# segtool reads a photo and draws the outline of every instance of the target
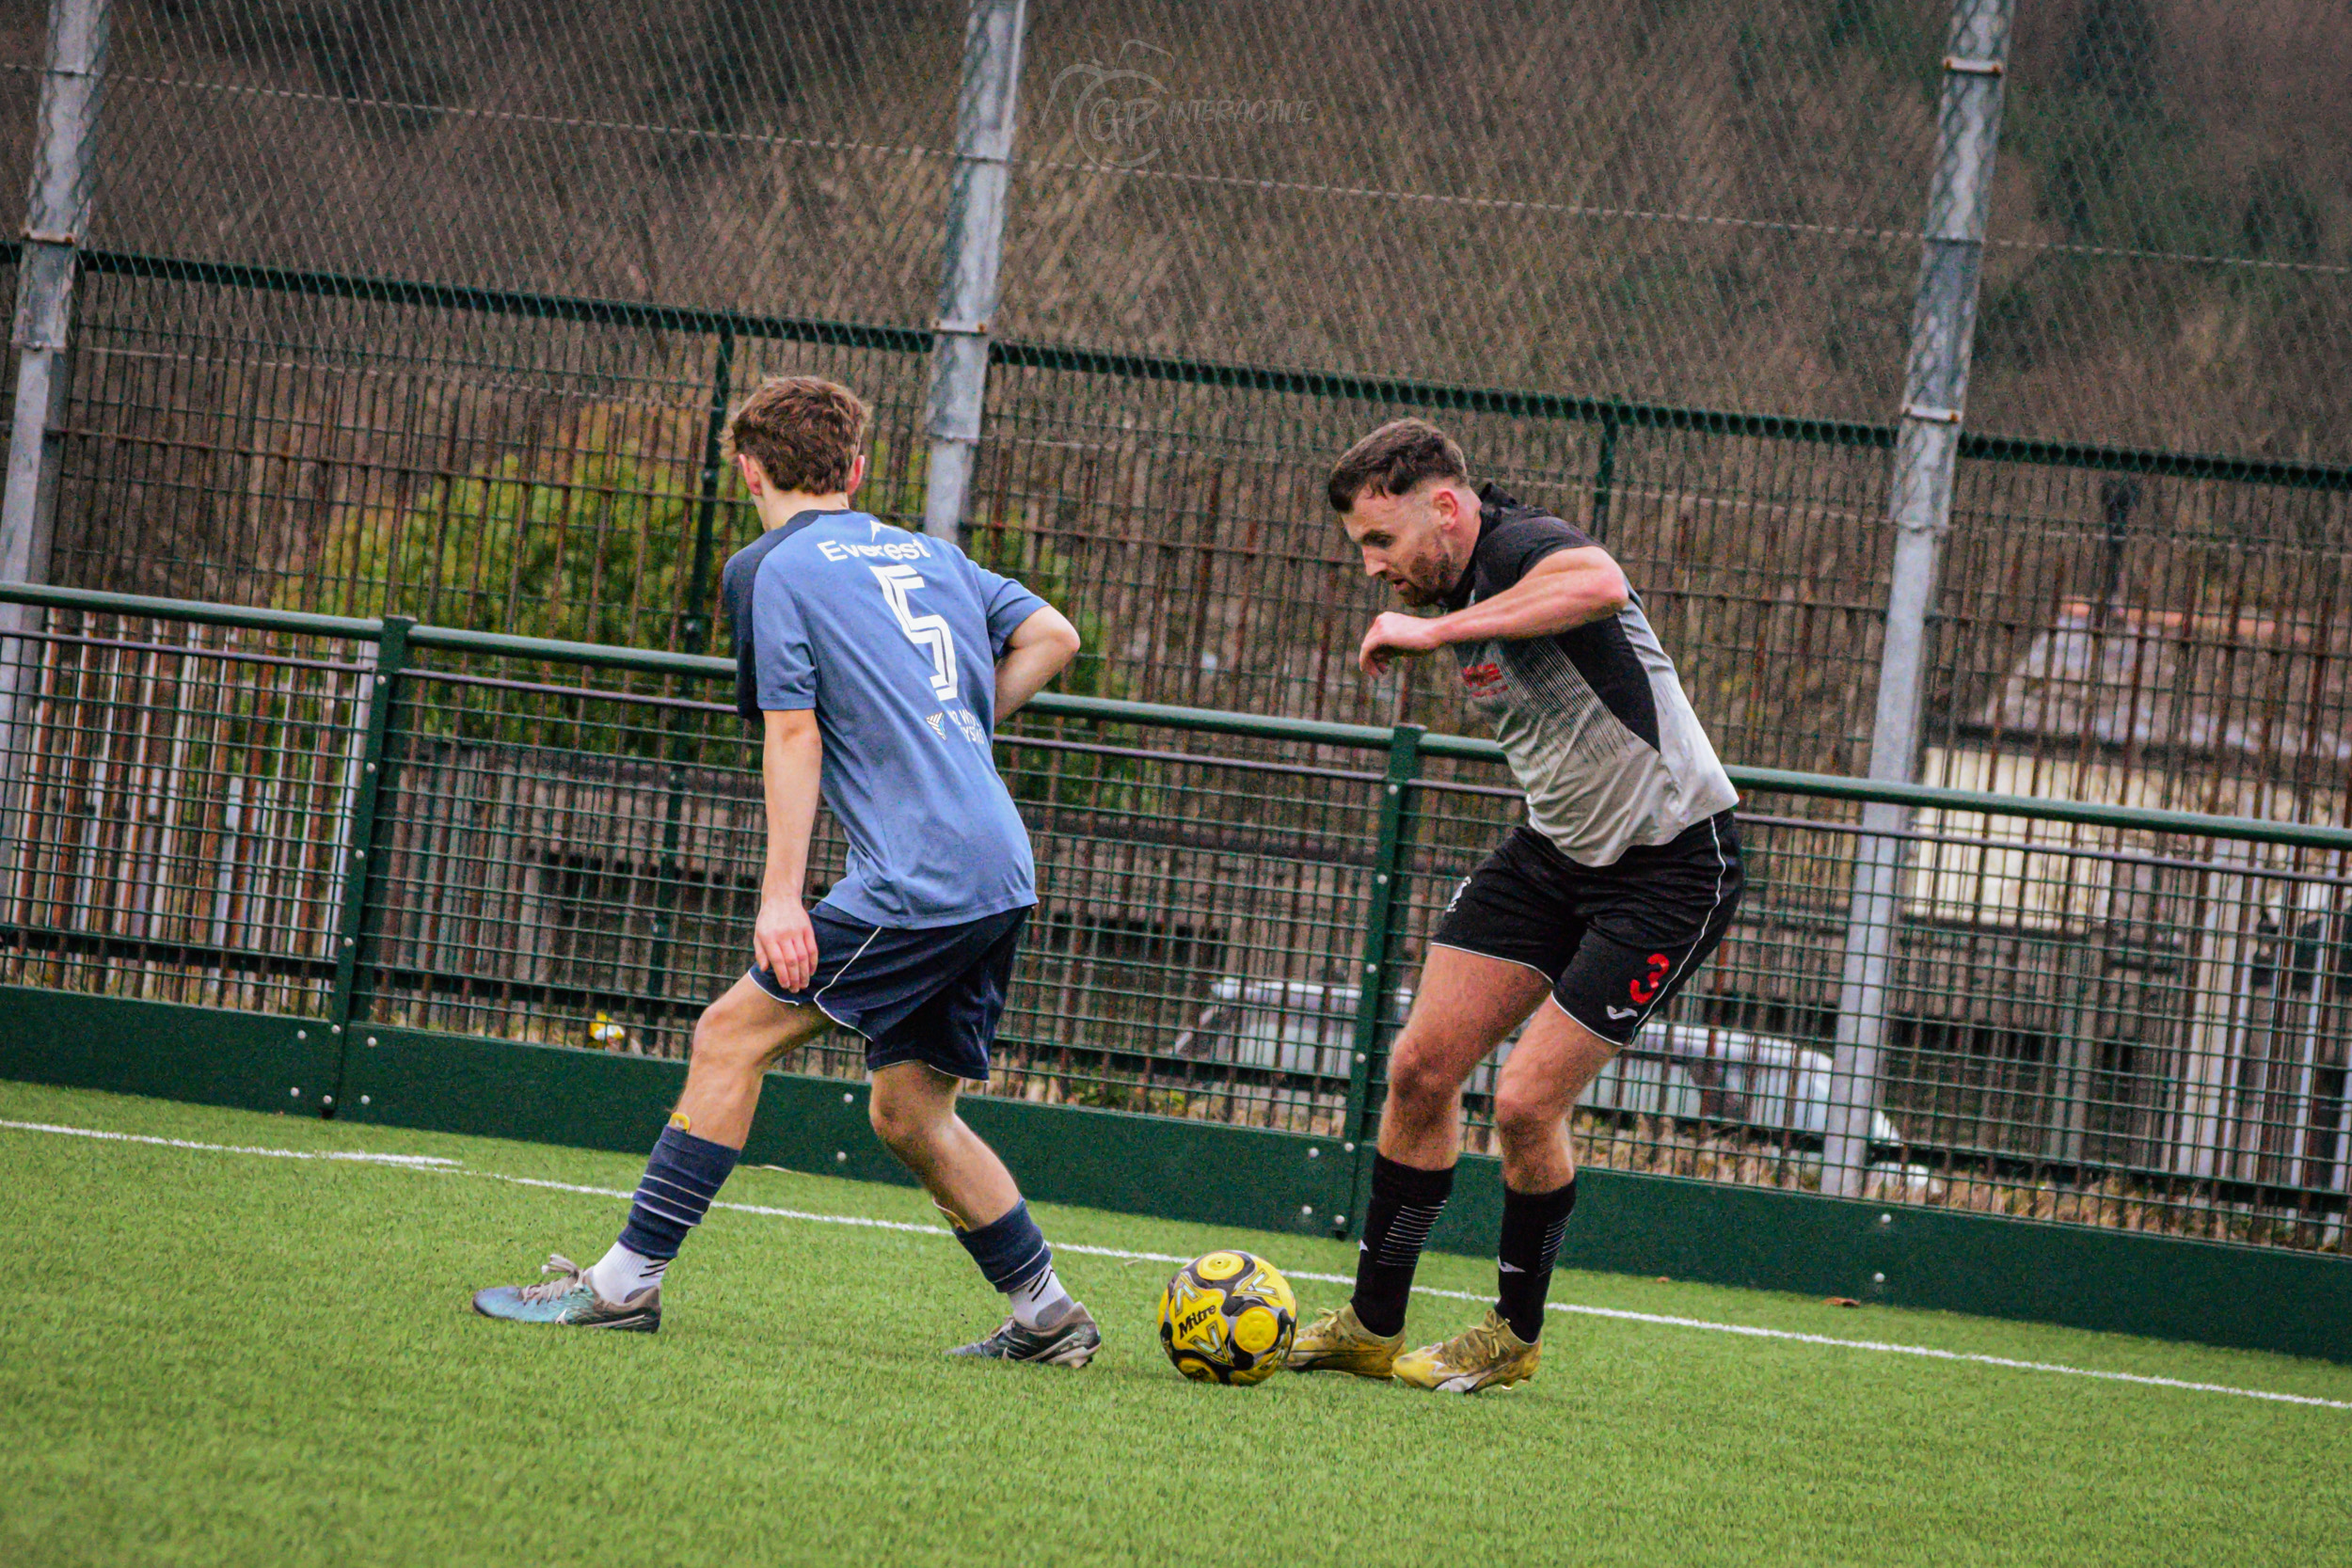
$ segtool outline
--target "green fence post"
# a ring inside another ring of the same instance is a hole
[[[716,556],[716,522],[724,467],[724,436],[732,393],[736,339],[732,325],[723,325],[717,334],[710,397],[707,408],[697,492],[695,537],[688,587],[687,615],[680,628],[683,652],[698,655],[705,651],[708,642],[711,577]]]
[[[1612,501],[1620,425],[1613,411],[1604,411],[1601,420],[1601,433],[1593,490],[1590,534],[1596,540],[1605,543]]]
[[[322,1098],[321,1113],[331,1117],[339,1104],[350,1067],[349,1035],[358,1013],[361,949],[371,931],[369,890],[377,882],[377,838],[378,806],[389,764],[388,746],[400,681],[408,662],[408,633],[416,622],[409,616],[385,616],[379,636],[373,674],[369,677],[367,718],[360,768],[350,797],[351,823],[342,903],[336,919],[335,978],[326,1020],[336,1068],[333,1090]]]
[[[1349,1178],[1343,1205],[1333,1205],[1331,1230],[1342,1236],[1359,1219],[1372,1152],[1367,1134],[1374,1110],[1369,1104],[1373,1064],[1394,973],[1396,941],[1406,902],[1399,896],[1406,870],[1414,821],[1407,804],[1408,792],[1420,777],[1422,725],[1400,724],[1392,729],[1379,805],[1379,825],[1364,934],[1347,1101],[1342,1133]]]
[[[708,644],[710,579],[716,554],[716,522],[723,466],[723,441],[731,396],[736,341],[732,326],[723,326],[718,334],[711,393],[707,410],[696,515],[696,534],[687,594],[687,614],[680,626],[682,652],[696,656],[704,654]],[[655,908],[645,985],[646,997],[657,1008],[664,1001],[670,976],[682,873],[678,863],[686,768],[692,755],[691,721],[681,710],[671,710],[660,863],[657,874]]]

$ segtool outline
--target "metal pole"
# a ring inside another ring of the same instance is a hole
[[[721,326],[715,347],[711,395],[707,409],[696,508],[696,531],[687,593],[686,616],[682,625],[682,652],[702,654],[707,648],[710,580],[716,558],[716,521],[723,467],[723,442],[732,391],[733,367],[736,346],[734,327]]]
[[[1025,0],[971,0],[958,113],[958,143],[944,233],[943,269],[927,421],[930,442],[924,531],[950,541],[957,539],[974,467],[985,398],[990,319],[997,307],[999,264],[1015,119]]]
[[[2001,110],[2013,0],[1955,0],[1941,96],[1937,150],[1912,330],[1890,510],[1896,539],[1868,775],[1874,781],[1910,781],[1916,764],[1927,655],[1927,631],[1943,537],[1947,532]],[[1862,1194],[1884,1040],[1888,974],[1899,906],[1902,840],[1911,816],[1906,808],[1872,803],[1863,813],[1847,928],[1822,1191],[1851,1196]]]
[[[66,359],[80,246],[89,215],[95,136],[111,16],[109,0],[51,0],[48,55],[39,110],[36,155],[29,187],[12,342],[19,355],[14,419],[0,509],[0,581],[22,582],[46,580],[57,468],[57,443],[52,432],[60,421],[70,379]]]
[[[47,58],[39,108],[11,341],[18,357],[16,397],[5,481],[0,483],[0,582],[40,582],[49,576],[59,450],[52,432],[63,423],[71,378],[67,356],[79,251],[88,217],[95,137],[111,17],[110,0],[51,0]],[[37,645],[8,635],[34,627],[43,613],[33,606],[0,605],[0,855],[13,856],[18,846],[21,766],[28,747],[15,738],[24,689],[39,681]]]

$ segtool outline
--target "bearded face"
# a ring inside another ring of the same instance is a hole
[[[1422,608],[1440,603],[1453,591],[1468,562],[1476,523],[1475,500],[1465,510],[1459,487],[1432,480],[1401,496],[1360,494],[1340,521],[1361,554],[1365,573],[1388,583],[1406,607]]]

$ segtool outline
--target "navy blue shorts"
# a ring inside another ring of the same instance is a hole
[[[961,924],[916,930],[869,927],[819,905],[809,912],[819,957],[808,987],[797,991],[786,990],[766,966],[754,967],[749,977],[777,1002],[817,1006],[837,1024],[866,1037],[868,1070],[914,1059],[955,1077],[985,1083],[989,1075],[989,1052],[1004,1008],[1011,970],[1030,911],[1026,907]]]

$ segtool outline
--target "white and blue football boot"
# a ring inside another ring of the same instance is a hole
[[[540,1272],[548,1277],[535,1284],[489,1288],[474,1294],[473,1309],[488,1318],[528,1323],[644,1332],[658,1332],[660,1320],[660,1286],[653,1285],[624,1303],[608,1302],[597,1293],[585,1270],[561,1255],[551,1255]]]
[[[947,1351],[948,1355],[1084,1368],[1101,1347],[1102,1338],[1095,1321],[1083,1306],[1073,1302],[1065,1316],[1050,1329],[1030,1330],[1009,1317],[992,1336]]]

